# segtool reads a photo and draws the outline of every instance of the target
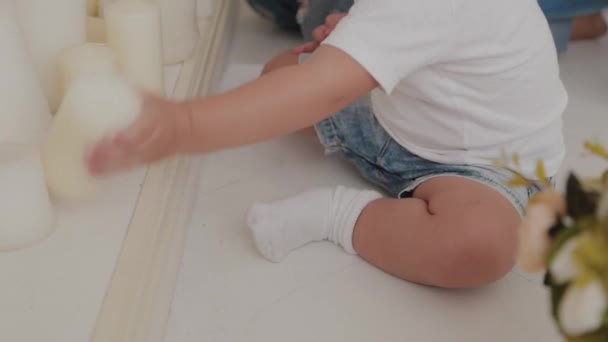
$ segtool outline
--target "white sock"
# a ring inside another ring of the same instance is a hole
[[[355,225],[363,209],[371,202],[382,197],[379,193],[372,191],[361,191],[340,186],[336,188],[322,188],[311,190],[296,196],[268,204],[255,204],[248,213],[247,222],[253,234],[256,245],[260,253],[266,258],[274,262],[280,262],[293,250],[311,242],[328,240],[343,247],[347,253],[357,254],[353,247],[352,238]]]

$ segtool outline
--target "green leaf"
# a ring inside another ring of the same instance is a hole
[[[547,271],[543,279],[543,284],[547,287],[552,287],[555,285],[554,282],[553,278],[551,274],[551,272]]]
[[[539,160],[537,163],[536,172],[537,177],[545,187],[549,187],[550,183],[546,174],[546,172],[545,167],[543,162]]]
[[[573,219],[593,215],[595,214],[599,197],[599,194],[593,194],[595,193],[585,191],[582,184],[574,174],[571,174],[568,179],[567,184],[566,196],[568,213]]]
[[[595,332],[578,337],[567,337],[567,341],[570,342],[604,342],[608,341],[608,328],[606,327],[602,327],[602,328]]]
[[[516,174],[516,176],[512,179],[507,182],[507,186],[515,188],[516,187],[529,187],[532,183],[531,181],[522,176],[518,174]]]
[[[551,228],[548,232],[549,237],[553,240],[564,230],[566,229],[566,226],[563,224],[561,220],[558,220],[556,224],[552,227]]]
[[[606,159],[608,159],[608,149],[607,149],[600,143],[589,141],[585,141],[584,144],[585,149],[592,154],[600,157]]]
[[[566,291],[569,285],[568,283],[563,285],[558,285],[552,286],[551,291],[551,309],[552,315],[559,327],[559,306]]]
[[[493,166],[500,168],[508,168],[507,162],[506,164],[504,161],[499,161],[497,160],[492,162]]]
[[[515,166],[517,169],[521,169],[520,163],[520,159],[519,154],[515,153],[513,156],[513,162]]]

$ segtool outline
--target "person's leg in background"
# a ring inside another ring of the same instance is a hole
[[[608,8],[608,0],[539,0],[540,5],[549,22],[558,52],[563,52],[567,50],[569,41],[574,40],[578,40],[595,39],[605,34],[607,29],[606,23],[601,12],[602,9]]]
[[[300,0],[247,0],[247,2],[260,16],[273,22],[278,26],[283,29],[291,31],[298,31],[300,27],[296,18],[300,7]]]
[[[290,30],[300,30],[305,40],[310,42],[313,38],[313,33],[314,29],[324,24],[327,17],[334,13],[347,13],[354,3],[354,0],[247,0],[247,3],[261,16],[273,22],[283,29]]]
[[[598,12],[598,13],[575,17],[573,20],[573,29],[572,31],[571,40],[580,40],[595,39],[605,35],[608,30],[608,28],[605,17],[602,13]]]
[[[549,22],[558,52],[564,52],[567,48],[569,41],[574,40],[594,39],[603,35],[608,28],[600,11],[608,6],[608,0],[539,0],[539,3]],[[248,4],[261,16],[272,21],[282,28],[291,31],[300,29],[306,41],[311,41],[314,29],[324,24],[328,15],[335,13],[347,13],[352,6],[355,0],[247,0]]]
[[[324,24],[328,15],[335,13],[344,13],[348,12],[355,2],[352,0],[305,0],[307,3],[307,7],[300,23],[303,36],[306,41],[311,41],[313,37],[312,33],[314,29]]]

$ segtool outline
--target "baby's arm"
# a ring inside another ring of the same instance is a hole
[[[283,68],[221,95],[194,100],[190,104],[190,125],[184,126],[179,148],[180,152],[205,152],[255,143],[297,131],[312,125],[340,110],[376,87],[377,83],[360,65],[347,54],[336,48],[322,45],[305,64]]]
[[[141,116],[133,126],[95,146],[88,158],[90,172],[98,175],[164,159],[176,153],[199,153],[256,143],[303,129],[316,123],[340,110],[376,87],[377,83],[367,71],[346,53],[332,46],[321,46],[304,64],[282,68],[224,94],[177,103],[152,97],[146,99]]]

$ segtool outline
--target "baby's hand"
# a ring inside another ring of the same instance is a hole
[[[87,159],[88,166],[90,173],[97,176],[135,167],[142,164],[147,164],[170,157],[178,151],[179,140],[186,132],[179,132],[187,127],[187,109],[182,105],[163,98],[152,96],[145,96],[141,115],[133,125],[112,137],[108,137],[94,147]]]
[[[294,53],[298,54],[307,53],[311,53],[315,51],[320,45],[333,31],[337,25],[343,18],[348,15],[345,13],[338,13],[327,16],[325,24],[318,27],[313,31],[313,41],[300,46],[294,49]]]

